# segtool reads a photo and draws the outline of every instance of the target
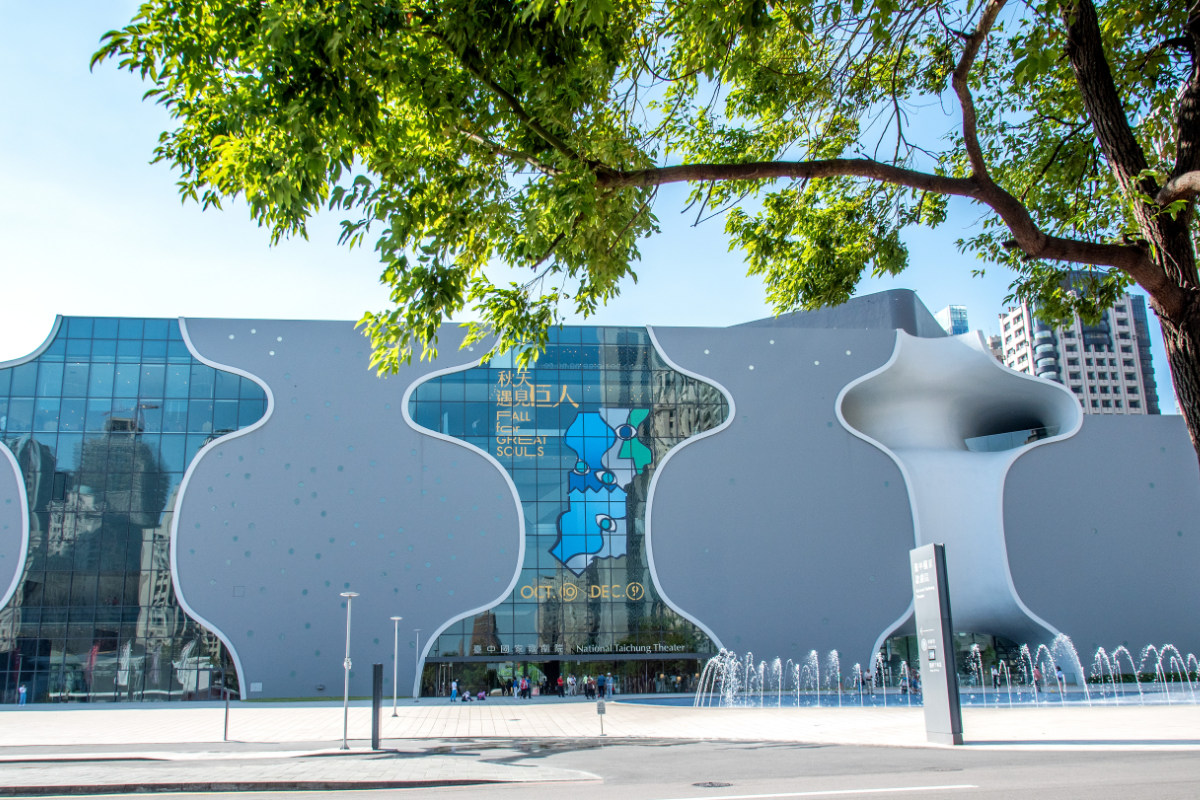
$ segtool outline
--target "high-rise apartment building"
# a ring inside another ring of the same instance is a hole
[[[1141,295],[1125,295],[1094,325],[1085,324],[1077,315],[1068,326],[1057,327],[1038,320],[1033,307],[1026,302],[999,315],[1003,363],[1013,369],[1062,383],[1072,390],[1087,414],[1160,414],[1151,357],[1145,302]]]
[[[958,335],[968,333],[970,329],[966,307],[961,305],[948,305],[933,315],[943,329],[950,335]]]

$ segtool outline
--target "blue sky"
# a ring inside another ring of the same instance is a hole
[[[129,20],[139,4],[128,0],[46,0],[36,3],[0,0],[0,27],[7,41],[0,53],[0,253],[4,279],[4,313],[0,317],[0,361],[29,353],[45,339],[56,315],[235,317],[357,320],[365,310],[386,308],[388,294],[378,283],[379,265],[370,248],[349,251],[336,245],[338,216],[319,219],[310,227],[310,238],[269,246],[268,237],[236,203],[218,212],[180,203],[169,168],[148,163],[159,133],[170,124],[164,111],[140,98],[147,86],[109,62],[89,73],[88,63],[102,33]],[[720,218],[693,227],[694,214],[683,214],[682,190],[662,191],[657,209],[664,233],[643,244],[638,283],[591,320],[596,324],[724,326],[770,315],[759,279],[746,277],[741,254],[728,252]],[[981,262],[957,252],[953,242],[971,228],[979,212],[960,202],[939,231],[914,231],[909,237],[912,267],[897,279],[863,281],[859,295],[890,288],[911,288],[933,312],[950,303],[966,305],[972,327],[994,334],[1010,277],[1001,267],[990,267],[985,278],[970,277]],[[1174,412],[1175,405],[1157,324],[1153,322],[1154,354],[1162,410]]]

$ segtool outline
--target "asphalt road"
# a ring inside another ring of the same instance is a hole
[[[465,759],[492,760],[512,765],[533,764],[585,771],[597,776],[595,780],[340,792],[249,792],[243,796],[257,800],[303,797],[519,798],[526,800],[766,800],[770,798],[872,798],[876,797],[965,798],[1101,798],[1183,800],[1200,799],[1200,759],[1194,751],[1166,751],[1046,749],[1031,751],[964,747],[947,749],[664,740],[615,741],[577,740],[492,741],[439,744],[436,751]],[[172,798],[213,796],[171,793]]]

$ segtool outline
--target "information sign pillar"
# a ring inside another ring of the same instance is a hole
[[[928,544],[909,551],[914,597],[914,610],[925,721],[928,741],[940,744],[963,745],[961,713],[959,698],[949,591],[947,583],[944,544]]]

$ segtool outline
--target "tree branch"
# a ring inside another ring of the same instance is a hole
[[[1125,270],[1137,278],[1151,266],[1145,248],[1138,244],[1105,244],[1050,236],[1041,231],[1023,204],[995,183],[975,177],[957,178],[925,173],[867,159],[827,159],[829,160],[758,162],[738,164],[690,164],[607,174],[597,177],[597,188],[611,189],[656,186],[675,182],[793,180],[841,177],[857,177],[924,191],[969,198],[985,204],[998,214],[1013,233],[1015,242],[1031,258],[1108,266]]]
[[[463,56],[462,61],[464,67],[507,105],[512,112],[532,131],[555,150],[572,160],[581,163],[589,163],[575,150],[558,137],[549,131],[527,112],[520,101],[486,73],[482,66],[472,63],[476,60]]]
[[[965,148],[974,176],[987,182],[991,181],[978,137],[976,110],[968,84],[968,76],[982,44],[987,37],[1000,11],[1005,4],[1005,0],[990,0],[984,8],[979,21],[974,32],[967,36],[963,52],[952,75],[952,86],[962,108],[962,125]]]
[[[571,160],[597,168],[602,165],[587,161],[564,141],[541,125],[524,107],[520,100],[492,78],[485,68],[482,57],[474,48],[469,47],[464,50],[455,47],[436,26],[429,15],[420,15],[427,33],[439,42],[457,59],[464,69],[478,80],[504,103],[517,118],[552,148]]]
[[[1155,202],[1161,206],[1166,206],[1177,200],[1193,200],[1200,195],[1200,171],[1190,171],[1171,178],[1156,195]]]
[[[483,136],[459,128],[458,133],[473,142],[480,145],[495,155],[504,156],[511,159],[524,162],[535,169],[547,175],[554,176],[561,175],[562,171],[537,159],[536,157],[518,150],[507,148],[489,140]]]
[[[631,171],[619,171],[597,176],[597,188],[626,188],[656,186],[680,182],[772,180],[777,179],[804,179],[838,177],[861,177],[916,189],[979,199],[978,185],[973,179],[948,177],[921,172],[867,159],[829,159],[823,160],[754,162],[725,164],[719,163],[688,164]]]

